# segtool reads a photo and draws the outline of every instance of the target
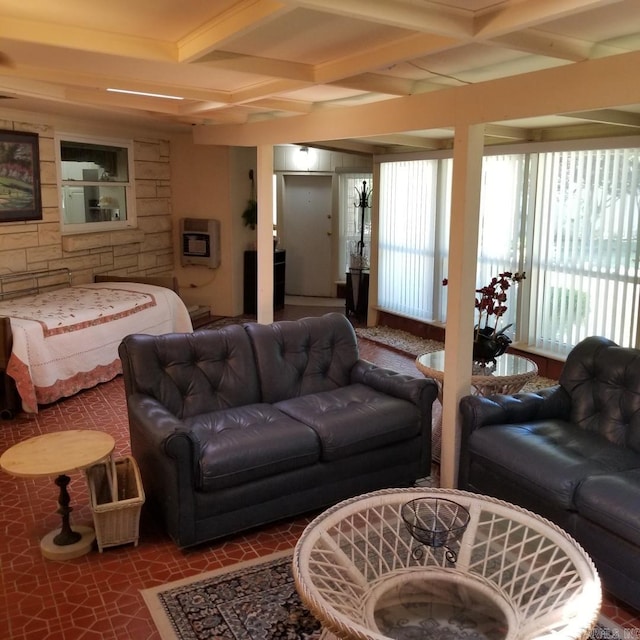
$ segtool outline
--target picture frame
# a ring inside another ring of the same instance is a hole
[[[34,133],[5,130],[0,130],[0,223],[8,222],[38,220],[42,220],[41,190],[40,185],[39,142],[39,135]]]

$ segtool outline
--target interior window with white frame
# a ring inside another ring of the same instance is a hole
[[[102,139],[60,134],[56,141],[59,176],[61,211],[61,228],[63,233],[81,233],[130,228],[136,223],[133,171],[133,143],[129,140]]]

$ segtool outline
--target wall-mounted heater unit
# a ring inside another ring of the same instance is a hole
[[[202,265],[212,268],[217,268],[220,264],[220,221],[213,219],[181,218],[181,266],[194,265]]]

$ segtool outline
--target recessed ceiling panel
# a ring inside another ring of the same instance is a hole
[[[334,59],[351,55],[359,51],[365,46],[381,45],[410,33],[397,28],[310,10],[297,9],[258,28],[245,35],[237,37],[223,48],[233,52],[282,60],[293,60],[307,64],[322,64]]]

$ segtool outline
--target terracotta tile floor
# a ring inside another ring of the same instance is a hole
[[[262,528],[227,540],[184,551],[179,550],[143,512],[140,528],[140,544],[110,548],[101,553],[94,551],[81,558],[64,562],[46,560],[40,555],[39,542],[42,536],[59,526],[60,517],[57,513],[57,489],[51,479],[19,479],[0,472],[0,505],[2,509],[0,544],[0,640],[94,640],[159,639],[139,592],[143,589],[292,547],[313,515]],[[14,419],[0,423],[0,452],[17,442],[38,434],[76,428],[103,430],[116,438],[116,456],[129,454],[128,430],[122,382],[120,378],[45,408],[34,416],[21,415]],[[362,357],[397,370],[416,373],[412,358],[363,340],[361,344]],[[92,524],[86,485],[82,474],[74,473],[71,480],[72,524]],[[603,612],[620,623],[640,628],[639,614],[608,602]]]

